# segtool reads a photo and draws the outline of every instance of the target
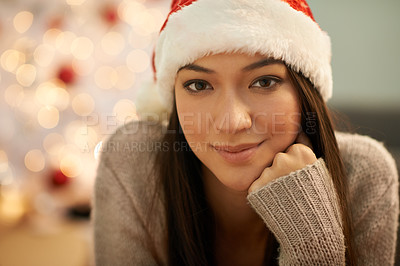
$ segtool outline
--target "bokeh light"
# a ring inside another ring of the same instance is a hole
[[[9,72],[14,72],[20,65],[24,64],[26,59],[24,54],[18,51],[13,49],[9,49],[2,53],[0,60],[1,60],[1,65],[3,69]]]
[[[138,20],[137,18],[135,19],[136,16],[141,13],[146,12],[146,7],[142,4],[137,1],[125,1],[121,2],[118,9],[118,13],[121,19],[128,23],[129,24],[133,25],[138,24]]]
[[[86,116],[92,113],[95,107],[95,103],[93,97],[86,93],[81,93],[74,97],[72,101],[72,107],[74,111],[77,115],[84,116]]]
[[[66,55],[72,54],[71,53],[71,48],[73,43],[77,37],[76,37],[75,33],[74,33],[70,31],[64,31],[66,32],[62,32],[57,36],[55,45],[56,45],[57,50]]]
[[[77,177],[82,172],[83,168],[82,162],[79,156],[72,154],[68,154],[61,159],[60,165],[60,169],[65,176],[72,178]]]
[[[45,166],[45,159],[43,153],[38,149],[34,149],[32,150],[31,150],[26,154],[24,159],[25,165],[27,169],[33,172],[39,172],[43,170]]]
[[[116,84],[115,87],[120,90],[127,90],[131,88],[132,88],[135,83],[136,77],[135,73],[134,73],[127,67],[125,66],[121,66],[116,68],[116,71],[118,75],[118,79]]]
[[[38,121],[41,126],[46,129],[50,129],[55,127],[58,125],[59,119],[59,113],[58,109],[53,106],[45,106],[40,109],[37,116]]]
[[[26,210],[25,200],[21,191],[17,188],[10,188],[6,189],[2,189],[0,205],[0,224],[4,225],[9,226],[16,224],[23,216]]]
[[[104,52],[109,55],[117,55],[121,53],[124,48],[126,44],[125,38],[119,33],[117,32],[111,31],[106,34],[103,38],[101,42],[101,45]]]
[[[43,142],[43,147],[48,154],[54,156],[58,155],[61,151],[65,144],[65,140],[63,136],[61,134],[53,132],[53,133],[48,134],[44,139]]]
[[[21,11],[15,16],[13,21],[16,31],[20,33],[24,33],[31,27],[33,20],[34,17],[32,13],[27,11]]]
[[[16,78],[19,84],[25,87],[30,87],[35,80],[37,74],[36,67],[30,64],[23,64],[25,65],[21,65],[17,70],[16,74]]]
[[[138,120],[138,116],[136,112],[136,108],[135,105],[131,100],[127,99],[122,99],[116,103],[113,109],[113,113],[117,114],[116,115],[116,119],[121,123],[124,124],[130,121],[134,120]]]
[[[43,36],[43,43],[51,46],[55,47],[57,43],[57,39],[58,37],[62,32],[61,30],[54,28],[50,28],[52,29],[47,30]]]
[[[118,10],[119,15],[124,21],[132,26],[133,30],[142,35],[148,35],[158,31],[162,23],[162,19],[163,15],[159,11],[155,9],[148,9],[142,4],[137,1],[127,2],[125,1],[120,4]]]
[[[77,6],[75,5],[80,5],[84,4],[86,0],[66,0],[66,2],[68,5]]]
[[[67,91],[54,82],[49,81],[41,84],[37,87],[35,95],[37,100],[40,104],[49,106],[53,106],[57,107],[58,110],[64,110],[68,107],[69,103],[69,95]]]
[[[81,60],[85,60],[91,57],[93,53],[94,47],[93,43],[89,38],[85,37],[79,37],[74,40],[71,45],[71,52],[77,59]]]
[[[39,65],[43,67],[46,67],[50,65],[54,58],[55,54],[55,49],[51,46],[47,44],[41,44],[36,48],[34,52],[34,56],[35,62]]]
[[[96,85],[101,88],[104,89],[110,89],[112,88],[117,84],[118,80],[118,74],[114,68],[108,66],[104,66],[99,68],[98,68],[94,76]]]

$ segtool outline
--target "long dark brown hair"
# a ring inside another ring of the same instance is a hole
[[[194,266],[215,265],[214,240],[215,234],[214,217],[205,197],[202,177],[201,162],[190,149],[180,126],[176,108],[174,103],[168,126],[168,130],[161,141],[168,144],[169,148],[158,154],[156,164],[164,195],[167,223],[168,265],[189,265]],[[334,129],[328,109],[321,96],[308,79],[288,67],[290,78],[299,93],[301,105],[301,123],[302,129],[307,135],[311,141],[317,158],[323,157],[329,171],[338,194],[341,208],[346,249],[346,265],[356,265],[356,257],[352,234],[353,233],[350,209],[348,205],[348,188],[345,170],[340,154],[334,133]],[[264,263],[266,265],[277,265],[278,248],[279,244],[273,234],[268,230],[269,234]]]

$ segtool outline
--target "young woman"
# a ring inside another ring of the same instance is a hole
[[[173,1],[171,12],[161,31],[155,52],[154,62],[157,88],[169,114],[168,125],[154,121],[132,123],[118,130],[105,145],[98,171],[94,200],[95,255],[97,265],[348,265],[394,265],[398,212],[398,179],[394,161],[382,144],[366,136],[334,132],[325,102],[330,98],[332,87],[329,37],[316,25],[306,1],[259,0],[255,1],[233,0]]]

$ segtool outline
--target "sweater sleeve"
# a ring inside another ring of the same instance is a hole
[[[143,220],[135,208],[115,173],[104,163],[99,167],[98,174],[95,185],[93,221],[94,228],[95,260],[97,266],[117,265],[157,265],[147,241],[149,237]]]
[[[375,140],[366,136],[356,135],[352,135],[348,136],[340,134],[338,140],[340,141],[342,153],[349,179],[351,207],[354,227],[354,241],[359,260],[359,265],[394,265],[398,225],[399,207],[398,184],[398,175],[395,162],[393,158],[382,144]]]
[[[163,220],[163,214],[156,196],[151,171],[153,167],[153,159],[154,149],[151,145],[157,139],[154,133],[160,131],[158,128],[141,123],[133,123],[120,129],[103,145],[101,159],[99,163],[92,201],[93,208],[92,217],[94,232],[94,251],[96,266],[121,265],[164,265],[162,224]]]
[[[331,178],[323,159],[318,159],[315,163],[307,166],[286,176],[281,177],[269,183],[260,189],[247,195],[251,205],[262,218],[268,227],[275,236],[280,244],[279,265],[345,265],[345,252],[344,235],[342,229],[341,215],[338,203],[338,198]]]

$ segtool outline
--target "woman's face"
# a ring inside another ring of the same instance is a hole
[[[275,155],[279,152],[284,152],[295,140],[300,130],[300,109],[298,93],[291,81],[285,65],[280,62],[261,55],[251,56],[239,53],[211,55],[201,58],[179,70],[175,82],[175,94],[177,111],[181,127],[191,149],[203,164],[204,174],[215,178],[226,187],[235,191],[246,191],[249,187],[260,175],[265,168],[271,165]]]

